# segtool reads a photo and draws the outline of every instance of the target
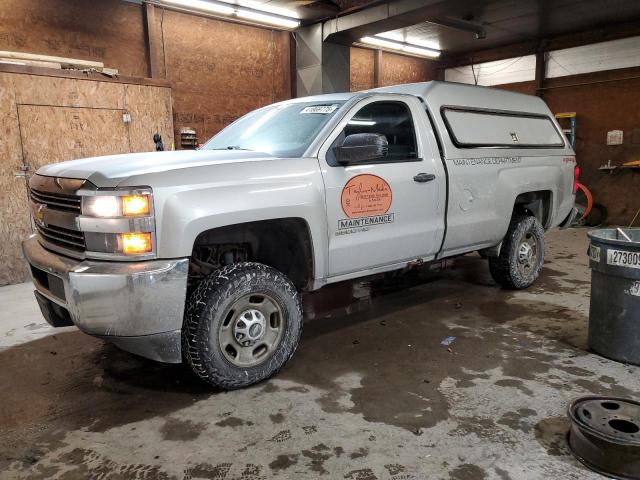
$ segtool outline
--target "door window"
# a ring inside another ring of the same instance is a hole
[[[335,147],[341,146],[347,135],[363,133],[372,133],[384,135],[388,143],[388,155],[383,159],[371,163],[386,163],[395,162],[418,161],[418,151],[415,130],[409,106],[402,102],[392,101],[384,102],[373,102],[360,109],[348,122],[344,129],[334,142],[327,155],[327,162],[333,166],[338,166],[333,153]]]

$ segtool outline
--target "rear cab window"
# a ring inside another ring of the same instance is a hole
[[[566,145],[564,139],[549,116],[539,114],[492,110],[477,109],[465,107],[444,106],[441,110],[444,121],[452,141],[459,148],[562,148]]]

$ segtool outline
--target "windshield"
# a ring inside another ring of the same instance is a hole
[[[317,102],[308,102],[285,104],[268,107],[249,113],[221,131],[206,143],[202,148],[206,150],[247,150],[266,153],[270,155],[281,157],[300,157],[308,147],[321,129],[335,113],[345,102],[341,101],[329,102]]]

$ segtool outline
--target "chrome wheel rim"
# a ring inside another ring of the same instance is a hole
[[[218,335],[219,346],[227,361],[236,366],[245,368],[258,365],[270,357],[277,348],[281,341],[285,326],[282,310],[276,301],[266,294],[246,294],[236,300],[227,311],[223,321],[220,325]]]
[[[517,267],[520,274],[526,277],[531,275],[535,271],[538,262],[539,248],[537,239],[532,233],[528,232],[519,244],[517,254]]]

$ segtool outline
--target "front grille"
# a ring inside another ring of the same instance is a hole
[[[53,210],[58,210],[76,213],[77,215],[81,214],[81,197],[76,195],[47,192],[30,188],[30,198],[36,203],[43,204]]]
[[[35,223],[37,230],[40,235],[46,242],[60,246],[66,249],[83,252],[86,248],[84,233],[77,231],[51,225],[46,226],[36,222]]]

